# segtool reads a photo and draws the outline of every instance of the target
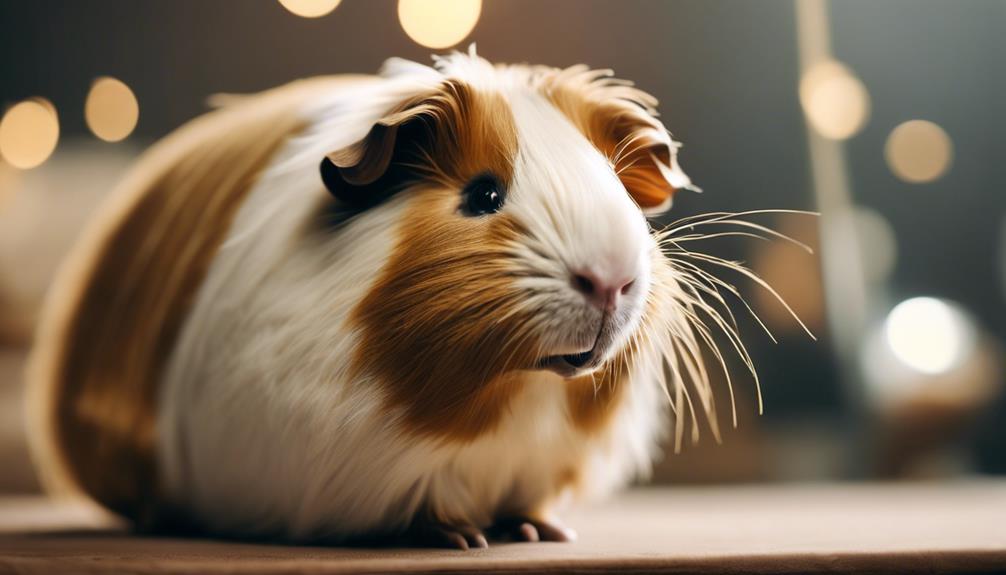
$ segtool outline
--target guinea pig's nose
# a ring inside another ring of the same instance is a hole
[[[575,289],[583,294],[591,304],[605,311],[613,311],[618,307],[621,297],[630,292],[635,282],[635,277],[616,276],[607,278],[602,275],[589,270],[583,270],[573,273],[572,283]]]

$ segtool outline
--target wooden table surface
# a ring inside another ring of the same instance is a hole
[[[547,572],[783,573],[844,572],[934,573],[1006,571],[1006,482],[982,481],[950,484],[875,484],[750,487],[636,489],[605,504],[570,513],[567,520],[581,534],[577,543],[496,544],[485,550],[376,549],[308,547],[133,536],[80,504],[56,504],[41,498],[0,498],[0,573],[114,572],[157,573],[180,572],[219,573],[348,573]]]

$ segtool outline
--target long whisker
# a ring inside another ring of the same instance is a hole
[[[820,216],[818,212],[799,210],[777,209],[763,209],[759,210],[752,210],[737,212],[713,212],[685,217],[675,221],[656,231],[659,236],[671,236],[686,228],[696,225],[700,222],[707,223],[714,223],[726,219],[735,219],[741,217],[753,215],[778,214],[788,214],[814,216]]]
[[[778,343],[777,339],[747,301],[734,286],[711,274],[691,262],[683,260],[677,260],[675,265],[687,267],[694,274],[704,279],[711,284],[711,289],[715,292],[717,299],[729,314],[734,326],[737,327],[737,323],[732,314],[724,299],[720,296],[718,287],[725,289],[732,294],[744,305],[750,316],[754,319],[773,342]],[[685,274],[690,277],[695,277],[690,274]]]
[[[674,236],[668,235],[657,239],[661,245],[671,244],[675,245],[683,242],[704,240],[713,238],[734,236],[751,237],[762,240],[768,240],[772,238],[779,239],[796,246],[810,254],[814,253],[813,248],[804,243],[789,236],[756,223],[740,220],[725,219],[707,222],[700,222],[681,228],[691,230],[701,226],[712,225],[734,225],[755,230],[771,237],[767,237],[756,233],[735,231],[707,233],[695,233],[682,236],[678,235]]]
[[[762,413],[762,406],[759,379],[751,358],[736,332],[726,324],[716,310],[703,301],[699,300],[693,300],[688,303],[696,306],[708,315],[726,337],[753,377],[758,394],[759,402],[759,413]],[[720,361],[729,383],[729,370],[706,324],[695,313],[690,306],[683,311],[694,327],[700,332],[704,340]],[[733,401],[732,386],[730,383],[731,395]]]
[[[733,219],[719,219],[719,220],[707,222],[699,222],[689,226],[685,229],[693,229],[701,226],[712,225],[733,225],[753,229],[773,237],[795,245],[812,255],[814,250],[804,243],[797,240],[787,235],[757,223]]]
[[[674,343],[679,364],[683,365],[696,389],[700,401],[706,414],[714,439],[719,443],[723,442],[715,412],[714,396],[708,386],[708,379],[702,379],[693,365],[691,351],[681,339],[676,339]],[[696,421],[693,443],[698,441],[698,430]],[[704,386],[701,382],[706,382]]]
[[[734,262],[722,259],[715,256],[684,250],[681,255],[694,258],[728,269],[738,272],[747,277],[769,292],[787,311],[792,318],[798,323],[807,335],[816,341],[817,339],[813,333],[805,324],[791,307],[772,286],[754,272],[738,262]]]
[[[766,214],[789,214],[815,216],[820,214],[801,210],[768,209],[736,212],[715,212],[686,217],[652,232],[659,250],[667,258],[675,275],[677,288],[671,297],[679,319],[664,318],[662,322],[668,337],[656,340],[664,355],[662,387],[675,418],[675,450],[679,452],[688,414],[692,416],[691,428],[693,443],[698,433],[695,407],[690,390],[682,377],[682,372],[690,379],[714,436],[720,442],[720,433],[716,418],[715,399],[700,348],[707,347],[723,372],[730,396],[732,425],[736,427],[738,422],[736,402],[730,369],[711,326],[721,333],[751,375],[755,385],[759,415],[764,411],[761,383],[752,358],[740,336],[738,322],[727,299],[729,294],[741,302],[748,313],[773,342],[779,341],[737,288],[700,264],[706,264],[734,271],[753,281],[776,299],[809,337],[817,338],[776,290],[742,262],[733,261],[691,250],[684,246],[700,241],[730,237],[750,238],[762,241],[782,240],[812,254],[814,249],[801,241],[763,225],[743,218]],[[706,232],[701,228],[713,228]]]

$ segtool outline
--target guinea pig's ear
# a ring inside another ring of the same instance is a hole
[[[614,79],[610,70],[591,70],[584,66],[574,66],[563,70],[545,71],[539,81],[545,94],[611,162],[625,188],[644,213],[651,215],[659,214],[670,208],[674,193],[682,188],[696,189],[677,163],[677,151],[681,144],[672,140],[667,130],[657,118],[657,100],[652,96],[634,87],[631,82]]]
[[[393,160],[406,144],[420,136],[414,121],[431,112],[429,103],[405,103],[399,110],[392,112],[377,121],[363,138],[347,146],[328,153],[320,165],[322,180],[331,194],[339,200],[356,207],[368,207],[380,202],[393,191],[402,176],[400,169],[391,169]]]
[[[598,110],[598,122],[607,124],[606,134],[600,148],[606,153],[625,188],[646,215],[653,215],[665,212],[671,207],[674,193],[682,188],[694,188],[690,180],[677,163],[677,150],[680,145],[672,140],[666,131],[655,119],[637,110],[609,112]]]

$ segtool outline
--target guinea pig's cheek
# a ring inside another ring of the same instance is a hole
[[[389,416],[398,419],[411,433],[468,440],[492,428],[503,414],[511,394],[519,390],[506,379],[507,374],[533,364],[527,316],[522,307],[525,299],[514,283],[508,254],[517,232],[503,215],[463,219],[444,212],[443,193],[424,194],[411,203],[398,233],[398,242],[378,279],[350,316],[361,336],[353,360],[355,373],[377,381],[386,393]]]

